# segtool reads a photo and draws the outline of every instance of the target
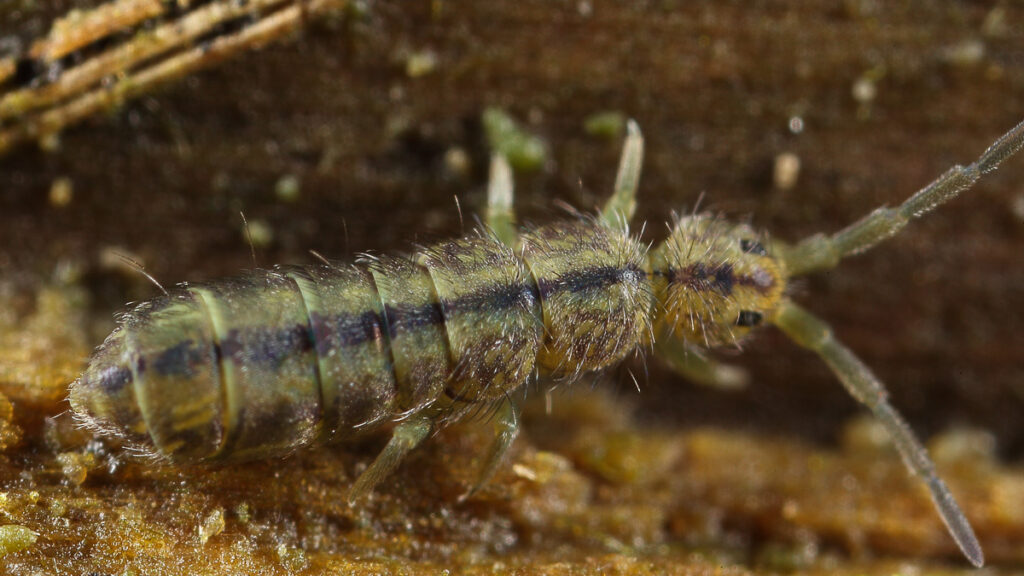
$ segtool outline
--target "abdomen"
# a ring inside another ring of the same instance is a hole
[[[435,245],[409,258],[365,258],[353,266],[316,266],[259,271],[238,279],[183,287],[127,312],[71,389],[71,407],[88,426],[175,461],[234,460],[286,454],[302,446],[345,439],[422,410],[434,410],[440,419],[457,416],[476,405],[504,400],[538,372],[574,373],[606,367],[636,348],[647,333],[651,303],[642,250],[633,238],[586,221],[569,221],[526,232],[516,253],[485,233]]]

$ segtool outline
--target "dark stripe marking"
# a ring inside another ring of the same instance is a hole
[[[371,310],[358,314],[310,315],[315,333],[308,326],[299,324],[283,329],[265,328],[233,329],[218,342],[213,343],[215,361],[219,362],[224,356],[262,366],[277,367],[290,356],[314,349],[318,355],[325,355],[335,348],[354,346],[381,338],[384,325],[383,319]],[[541,289],[529,281],[513,285],[493,286],[442,302],[443,307],[434,302],[418,306],[406,305],[385,305],[388,337],[394,338],[401,333],[426,326],[442,325],[445,314],[467,310],[494,311],[533,305],[539,299],[563,291],[578,293],[619,283],[627,273],[643,274],[642,270],[634,268],[596,267],[571,273],[551,281],[541,280]],[[191,340],[165,350],[153,363],[156,370],[164,376],[187,376],[191,374],[191,366],[202,361],[202,356]]]
[[[370,341],[376,341],[381,339],[383,335],[383,320],[377,313],[371,310],[358,315],[323,315],[314,311],[310,316],[311,323],[314,327],[314,337],[318,356],[326,355],[333,349],[355,346]]]
[[[292,355],[306,352],[313,349],[313,338],[308,326],[304,324],[297,324],[284,329],[266,328],[231,329],[215,346],[219,350],[218,354],[230,357],[238,363],[244,362],[272,368],[277,368]]]
[[[384,308],[387,320],[388,336],[392,339],[396,337],[400,331],[410,331],[421,327],[439,325],[443,322],[442,313],[437,303],[433,302],[418,306],[401,304],[392,305],[387,303]]]
[[[725,296],[729,296],[736,285],[751,287],[762,293],[769,291],[774,285],[774,278],[766,271],[759,268],[751,275],[741,274],[737,275],[732,264],[724,264],[712,267],[707,266],[702,263],[696,263],[682,269],[670,269],[666,275],[675,283],[680,283],[693,290],[700,291],[714,290]]]
[[[108,366],[101,371],[96,380],[90,379],[97,391],[110,395],[118,395],[123,388],[132,383],[133,377],[131,370],[124,366]]]
[[[564,291],[575,294],[605,287],[623,282],[627,274],[634,274],[641,278],[646,275],[639,267],[631,266],[623,268],[604,266],[575,270],[552,279],[546,278],[538,278],[539,294],[542,299],[550,296],[557,292]]]
[[[161,376],[175,378],[190,378],[195,372],[193,367],[203,362],[206,356],[195,344],[194,340],[186,340],[172,347],[164,350],[152,360],[152,369]],[[138,364],[137,369],[140,375],[150,366],[141,358]]]
[[[489,287],[451,299],[442,299],[443,311],[446,317],[453,313],[476,310],[482,312],[492,312],[507,309],[529,307],[535,306],[537,299],[537,292],[531,281],[515,285],[502,285]]]

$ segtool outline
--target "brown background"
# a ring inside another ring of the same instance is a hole
[[[365,20],[352,26],[335,19],[313,23],[293,41],[251,53],[65,131],[55,153],[24,146],[0,159],[0,268],[4,284],[26,292],[50,278],[61,261],[82,264],[97,321],[96,344],[123,302],[156,293],[144,279],[99,265],[101,251],[111,246],[135,255],[164,283],[225,276],[252,265],[237,212],[272,226],[274,241],[258,249],[259,264],[312,261],[308,249],[339,258],[364,250],[396,250],[461,231],[452,195],[458,195],[466,220],[484,204],[486,154],[478,117],[486,105],[502,106],[547,140],[552,158],[539,174],[517,176],[517,203],[524,220],[556,218],[556,200],[591,210],[609,190],[620,144],[587,135],[581,125],[590,114],[614,109],[638,120],[648,140],[638,217],[648,222],[645,239],[658,241],[672,210],[689,210],[703,192],[704,205],[789,239],[842,226],[881,204],[895,204],[956,162],[971,161],[991,141],[1024,117],[1024,6],[1010,2],[850,2],[375,2]],[[966,196],[923,220],[882,248],[794,286],[797,298],[835,324],[839,334],[890,386],[898,406],[923,436],[960,424],[994,431],[1003,455],[1019,461],[1024,442],[1024,186],[1024,158],[1015,158]],[[648,363],[649,375],[642,380],[641,413],[673,425],[711,424],[830,440],[856,407],[817,362],[773,333],[765,333],[734,359],[755,374],[751,389],[729,394],[697,388]],[[0,5],[0,37],[38,38],[70,2]],[[803,166],[795,189],[773,190],[770,167],[781,152],[797,153]],[[286,173],[301,179],[301,198],[294,204],[276,200],[273,184]],[[405,66],[410,53],[434,52],[438,67],[423,77],[409,78]],[[73,200],[62,209],[48,203],[48,189],[58,176],[73,180]],[[474,162],[464,178],[445,171],[444,153],[461,146]],[[860,105],[851,93],[858,77],[878,73],[877,98]],[[984,49],[979,59],[958,57],[972,42]],[[801,117],[805,128],[797,135],[788,128],[791,117]],[[628,378],[611,383],[632,397]]]

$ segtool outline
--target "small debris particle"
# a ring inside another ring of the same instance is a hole
[[[65,478],[73,485],[81,485],[86,479],[89,469],[95,465],[94,456],[90,453],[64,452],[57,455],[57,461],[60,465]]]
[[[774,161],[773,176],[773,182],[776,189],[784,191],[790,190],[794,188],[798,180],[801,164],[800,159],[796,154],[789,152],[785,152],[776,156]]]
[[[624,132],[626,123],[626,118],[623,113],[616,111],[604,111],[589,116],[584,122],[584,130],[588,135],[609,140],[616,140],[620,138]]]
[[[841,445],[844,451],[850,454],[865,455],[876,455],[894,451],[891,440],[884,427],[876,419],[866,416],[859,416],[851,419],[844,424],[841,436]]]
[[[22,429],[8,420],[0,420],[0,452],[4,452],[20,444],[23,434]],[[2,399],[6,401],[7,398]]]
[[[235,507],[234,512],[237,517],[239,522],[243,524],[249,523],[251,519],[251,514],[250,507],[248,503],[243,502],[239,504]]]
[[[471,159],[465,149],[456,146],[448,149],[444,154],[443,163],[445,173],[451,178],[460,180],[464,179],[468,176],[472,166]]]
[[[518,477],[531,481],[537,481],[537,474],[530,468],[521,464],[517,463],[512,465],[512,469],[513,473]]]
[[[41,150],[48,153],[56,153],[60,148],[61,141],[59,132],[51,132],[41,135],[38,141],[38,144]]]
[[[243,230],[243,239],[247,242],[251,242],[255,248],[266,248],[273,242],[274,236],[274,232],[272,227],[267,221],[260,219],[248,221],[247,230]]]
[[[950,462],[981,461],[995,462],[996,442],[995,438],[991,433],[977,429],[957,428],[936,436],[929,443],[929,451],[936,463]]]
[[[533,171],[538,169],[544,164],[548,157],[548,146],[542,139],[523,130],[507,112],[498,108],[490,107],[483,112],[482,121],[489,145],[491,149],[503,155],[514,169],[525,171]]]
[[[71,203],[73,196],[73,184],[71,179],[67,177],[61,177],[54,180],[51,185],[49,192],[49,202],[52,207],[59,208],[63,208]]]
[[[969,68],[978,64],[984,59],[985,53],[985,45],[980,39],[971,38],[960,42],[944,49],[942,55],[945,62],[955,67],[962,68]]]
[[[877,96],[877,86],[874,80],[866,76],[862,76],[855,81],[851,89],[854,100],[860,104],[865,105],[874,101]]]
[[[5,525],[0,527],[0,557],[1,557],[24,550],[33,545],[39,534],[26,527],[18,525]]]
[[[1014,216],[1022,223],[1024,223],[1024,194],[1017,194],[1011,202],[1011,211]]]
[[[277,546],[277,553],[281,564],[288,570],[292,572],[297,572],[307,568],[308,561],[303,550],[282,543]]]
[[[51,500],[48,505],[48,510],[52,517],[60,517],[64,516],[67,512],[67,507],[62,501],[58,500]]]
[[[983,22],[981,28],[983,35],[989,38],[998,38],[1006,36],[1009,31],[1007,23],[1007,16],[1005,7],[998,5],[990,9]]]
[[[438,64],[438,59],[436,54],[430,50],[422,50],[410,54],[406,61],[406,75],[410,78],[418,78],[429,74],[435,70]]]
[[[202,522],[198,527],[198,536],[201,544],[205,545],[209,539],[221,533],[225,528],[225,523],[224,512],[222,508],[218,507],[205,517]]]
[[[299,199],[301,191],[301,182],[297,175],[292,174],[280,177],[275,184],[275,196],[280,201],[288,203],[293,203]]]

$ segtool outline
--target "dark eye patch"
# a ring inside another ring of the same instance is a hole
[[[754,327],[759,325],[763,321],[763,316],[761,313],[754,311],[747,311],[745,310],[740,312],[736,321],[736,325],[740,327]]]
[[[767,252],[763,245],[754,240],[745,239],[741,239],[740,242],[742,252],[756,254],[762,256],[767,256]]]

